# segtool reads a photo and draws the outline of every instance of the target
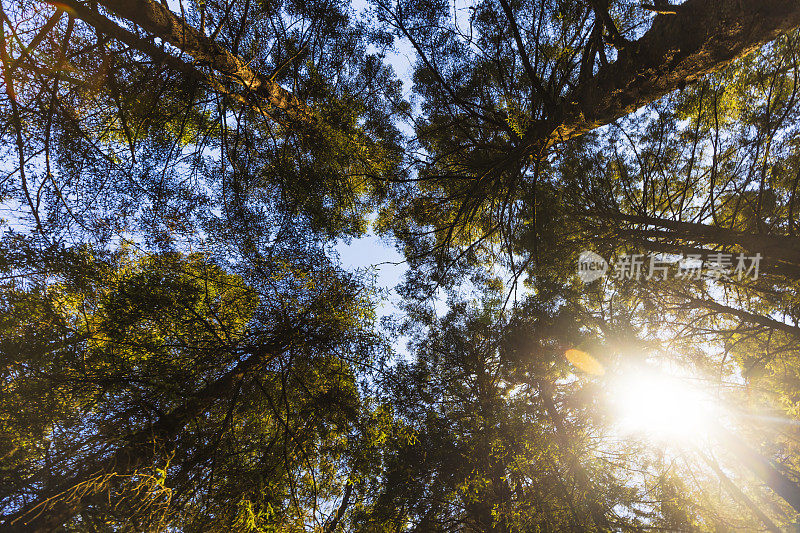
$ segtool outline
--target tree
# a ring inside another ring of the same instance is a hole
[[[4,446],[4,525],[15,530],[46,531],[71,523],[73,527],[158,528],[177,523],[185,530],[223,528],[238,521],[253,529],[317,518],[318,500],[339,492],[342,482],[336,475],[348,465],[346,443],[356,437],[360,403],[354,367],[370,355],[371,336],[363,317],[365,303],[356,296],[357,285],[331,269],[302,270],[300,264],[273,267],[270,283],[279,294],[267,292],[266,286],[248,287],[239,276],[228,274],[201,256],[97,254],[87,249],[64,249],[50,263],[61,266],[26,278],[35,286],[9,285],[4,294]],[[310,281],[316,286],[313,291],[303,289]],[[30,266],[16,263],[14,272]]]
[[[321,240],[363,233],[375,175],[397,173],[398,134],[385,95],[397,90],[389,70],[365,52],[367,32],[334,4],[198,3],[178,17],[156,3],[142,2],[134,14],[170,20],[202,51],[225,52],[225,61],[200,65],[155,26],[114,20],[113,8],[69,1],[58,6],[11,3],[3,5],[4,149],[20,163],[3,180],[3,198],[21,200],[12,224],[3,229],[8,286],[4,287],[5,322],[4,423],[10,439],[4,443],[3,525],[11,530],[180,528],[184,529],[300,527],[332,518],[324,503],[353,488],[339,477],[368,466],[369,460],[346,451],[369,431],[371,416],[359,390],[363,370],[376,360],[369,289],[330,262]],[[238,76],[254,65],[264,70],[242,85]],[[279,84],[292,84],[297,97]]]
[[[442,262],[454,259],[446,251],[451,246],[461,249],[500,243],[508,254],[518,220],[536,215],[538,189],[547,181],[553,161],[568,141],[604,126],[691,84],[796,27],[800,16],[792,2],[685,2],[677,14],[652,17],[637,7],[603,2],[533,2],[511,5],[503,1],[481,3],[468,19],[470,31],[461,27],[467,22],[449,18],[445,7],[426,4],[382,5],[389,23],[415,46],[420,58],[415,76],[425,115],[417,124],[417,142],[423,156],[417,162],[419,178],[399,193],[392,210],[398,214],[392,228],[408,241],[430,231],[425,247],[409,255],[436,256],[424,250],[443,253]],[[520,212],[520,204],[534,211],[532,216]]]
[[[557,303],[560,298],[532,297],[508,314],[500,310],[504,296],[497,284],[475,301],[450,300],[449,312],[439,318],[423,313],[414,327],[414,362],[397,365],[387,389],[400,421],[414,430],[414,440],[393,440],[384,469],[382,487],[369,511],[355,517],[360,531],[382,531],[405,527],[411,531],[642,530],[657,527],[673,530],[706,530],[737,527],[751,529],[776,524],[742,492],[733,492],[727,475],[720,478],[718,460],[688,449],[675,456],[649,450],[646,442],[621,437],[609,412],[607,392],[617,370],[645,357],[614,350],[624,334],[643,351],[648,343],[636,340],[633,328],[609,331],[611,324],[597,324],[588,310],[571,303]],[[603,356],[591,374],[573,365],[563,354],[574,345]],[[746,498],[750,507],[744,514],[735,505]],[[719,486],[719,479],[727,480],[728,486]],[[755,483],[746,477],[745,487]]]

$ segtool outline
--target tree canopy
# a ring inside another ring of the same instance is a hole
[[[0,0],[0,532],[167,531],[317,532],[786,531],[800,527],[800,6],[797,0],[470,0],[370,0],[348,4],[325,0]],[[345,246],[381,238],[402,256],[405,275],[397,287],[382,286],[372,269],[347,269],[338,255]]]

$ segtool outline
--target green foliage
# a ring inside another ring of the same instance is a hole
[[[60,5],[9,0],[2,5],[3,96],[0,101],[2,231],[0,258],[0,528],[29,531],[475,532],[783,530],[796,523],[800,405],[798,187],[800,177],[800,79],[797,29],[713,72],[695,71],[674,39],[686,14],[654,15],[637,3],[606,0],[375,1],[366,9],[321,0],[138,2],[135,14],[115,0]],[[667,443],[653,432],[627,433],[614,406],[615,378],[650,365],[686,371],[727,408],[717,421],[732,437]],[[585,249],[612,260],[622,255],[762,254],[760,277],[677,277],[678,265],[670,262],[668,279],[607,277],[586,285],[575,276],[575,262]],[[408,260],[397,313],[387,317],[386,292],[363,272],[346,272],[333,260],[336,244],[372,231],[394,242]],[[681,69],[620,72],[653,56]],[[754,2],[722,2],[732,36],[743,23],[732,14]],[[683,35],[711,56],[732,43]],[[412,80],[399,80],[392,68],[402,69],[406,49],[414,52]],[[775,33],[760,22],[751,29],[761,39]],[[771,2],[759,19],[792,3]],[[611,77],[629,81],[605,95]],[[160,24],[162,9],[174,9],[171,24]],[[694,0],[692,17],[708,8]]]

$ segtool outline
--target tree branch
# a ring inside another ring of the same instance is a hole
[[[75,495],[69,502],[60,497],[71,494],[75,488],[97,477],[129,475],[150,464],[162,446],[167,445],[173,438],[191,419],[204,411],[219,398],[236,387],[247,374],[284,351],[287,345],[286,339],[292,339],[296,332],[289,330],[276,332],[274,340],[257,347],[243,360],[231,370],[199,391],[191,398],[151,424],[126,438],[126,443],[106,457],[91,461],[79,471],[39,498],[14,514],[5,516],[0,526],[0,531],[44,533],[56,530],[98,496],[98,490],[106,485]]]
[[[76,0],[62,0],[62,4],[72,10],[76,16],[91,26],[97,31],[113,38],[148,56],[158,63],[165,65],[171,69],[184,75],[191,80],[206,84],[219,93],[229,96],[241,103],[272,119],[277,119],[266,111],[261,100],[255,93],[248,91],[243,95],[229,89],[222,83],[212,76],[203,72],[191,64],[166,52],[148,40],[142,38],[115,23],[97,12],[87,8]]]
[[[525,49],[513,12],[507,0],[499,0],[507,19],[518,49],[521,60],[532,85],[543,102],[551,112],[556,109],[556,101],[547,89],[542,81],[536,73],[531,63],[528,55]]]

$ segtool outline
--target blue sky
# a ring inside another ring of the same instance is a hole
[[[407,268],[403,257],[392,245],[385,242],[370,232],[367,236],[357,239],[353,239],[349,245],[340,241],[335,245],[335,249],[339,253],[342,266],[350,270],[361,269],[368,269],[375,272],[377,286],[391,288],[400,283]]]

